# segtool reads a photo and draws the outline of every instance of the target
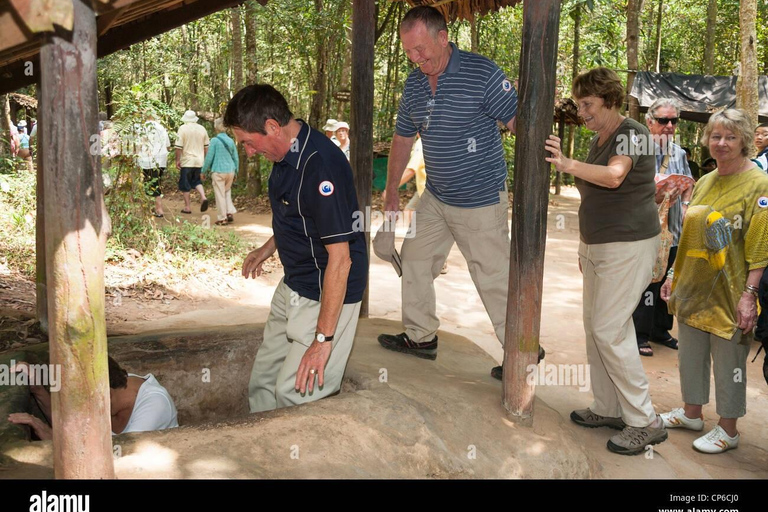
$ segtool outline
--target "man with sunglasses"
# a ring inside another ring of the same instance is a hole
[[[510,246],[508,219],[507,170],[497,121],[514,133],[517,107],[517,94],[511,82],[497,65],[485,57],[461,50],[449,40],[446,22],[439,10],[429,6],[417,6],[408,11],[400,24],[400,37],[405,54],[418,68],[411,72],[406,81],[397,116],[396,130],[390,151],[384,211],[390,215],[398,210],[398,187],[417,133],[421,135],[427,176],[426,187],[415,210],[409,234],[402,247],[402,316],[405,332],[398,334],[381,334],[378,339],[383,348],[433,360],[437,357],[437,332],[440,323],[436,313],[435,281],[455,241],[467,261],[467,266],[499,340],[503,345],[505,328]],[[493,376],[501,377],[501,367],[497,367]]]
[[[680,174],[693,177],[688,164],[685,151],[673,141],[679,119],[679,106],[674,99],[660,98],[653,103],[646,114],[646,122],[653,140],[644,146],[655,148],[656,158],[656,170],[658,174]],[[673,316],[668,313],[667,304],[660,297],[661,283],[652,283],[643,293],[633,316],[639,351],[642,356],[653,356],[653,350],[649,342],[655,342],[677,350],[677,340],[668,333],[673,325]],[[677,191],[670,197],[672,201],[668,216],[668,226],[673,238],[666,271],[674,264],[684,216],[692,195],[693,187],[681,191]]]

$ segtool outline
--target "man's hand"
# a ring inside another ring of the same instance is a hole
[[[672,280],[667,277],[664,282],[660,290],[660,298],[664,301],[668,303],[671,295],[671,288]]]
[[[324,386],[324,371],[330,357],[332,347],[330,342],[319,343],[316,339],[307,350],[301,360],[297,373],[295,385],[295,389],[302,394],[306,392],[312,393],[314,388],[315,374],[318,378],[318,387]]]
[[[246,257],[243,264],[242,275],[247,279],[249,276],[254,279],[262,274],[263,270],[262,266],[264,261],[265,261],[274,254],[276,247],[274,240],[272,236],[265,244],[249,253]]]
[[[19,425],[26,425],[30,427],[38,438],[42,440],[48,440],[52,439],[52,428],[38,418],[27,413],[13,413],[9,415],[8,420],[11,423]]]

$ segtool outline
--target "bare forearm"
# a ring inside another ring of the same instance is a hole
[[[317,332],[323,333],[327,336],[334,335],[346,294],[347,282],[351,266],[351,260],[348,256],[346,259],[340,258],[330,258],[325,272],[325,276],[323,282],[323,288],[320,311],[317,324]]]
[[[406,168],[400,180],[398,188],[409,182],[414,176],[415,175],[415,171],[414,170],[410,168]]]
[[[758,268],[749,271],[747,276],[746,285],[758,288],[760,283],[761,278],[764,272],[765,268]]]
[[[608,188],[618,188],[622,183],[629,169],[624,165],[614,162],[612,159],[607,166],[584,163],[574,159],[570,159],[564,171],[588,182]],[[631,166],[631,160],[627,157],[623,157],[629,160]]]
[[[43,387],[41,387],[38,389],[31,390],[38,403],[41,410],[46,417],[49,421],[52,419],[51,412],[51,395],[49,391]]]
[[[414,141],[414,137],[407,138],[395,134],[392,143],[388,163],[386,192],[391,201],[395,201],[397,197],[397,188],[399,188],[402,176],[410,158],[410,152]]]

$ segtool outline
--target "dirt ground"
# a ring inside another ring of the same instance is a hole
[[[739,448],[718,456],[705,455],[694,451],[690,444],[699,434],[688,431],[670,430],[669,440],[658,447],[650,456],[626,457],[610,454],[604,446],[613,431],[580,428],[567,420],[571,410],[589,406],[592,393],[579,391],[577,386],[539,385],[536,390],[537,398],[560,419],[556,422],[590,455],[590,476],[594,478],[768,478],[768,389],[761,374],[762,354],[755,363],[748,364],[748,414],[738,424],[742,435]],[[234,276],[222,278],[223,282],[212,283],[194,279],[160,299],[138,295],[107,301],[108,331],[110,335],[198,329],[259,323],[266,321],[273,289],[283,274],[278,267],[272,272],[253,281]],[[578,230],[578,195],[574,189],[565,188],[563,195],[551,201],[549,210],[540,342],[547,351],[546,364],[586,364],[581,313],[581,278],[577,264]],[[470,277],[463,256],[454,245],[448,260],[448,273],[436,279],[437,313],[441,320],[441,330],[469,339],[496,361],[501,361],[503,352]],[[654,344],[655,356],[641,359],[649,377],[652,400],[658,412],[663,412],[681,405],[676,351]],[[370,293],[370,318],[400,322],[400,282],[391,265],[373,256],[371,262]],[[271,235],[270,215],[241,212],[236,215],[234,224],[214,229],[233,230],[245,241],[259,246]],[[34,285],[11,279],[0,270],[0,307],[33,310]],[[703,408],[707,431],[717,422],[713,393],[712,402]],[[168,197],[166,211],[180,211],[181,203]],[[418,365],[420,360],[396,354],[407,365]],[[193,215],[184,218],[202,223],[202,216],[193,205]],[[215,210],[207,212],[215,221]],[[754,345],[749,361],[758,348]]]

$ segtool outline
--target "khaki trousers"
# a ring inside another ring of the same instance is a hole
[[[645,427],[652,423],[656,417],[649,394],[649,385],[639,355],[632,315],[639,302],[642,293],[651,282],[652,271],[661,238],[657,236],[646,240],[589,245],[582,242],[579,248],[579,256],[583,273],[583,320],[586,337],[586,344],[594,401],[590,407],[594,413],[608,417],[621,417],[628,426]]]
[[[742,331],[738,329],[730,341],[679,322],[679,347],[678,354],[682,397],[685,404],[702,405],[709,403],[711,367],[714,369],[716,404],[716,411],[719,416],[730,419],[743,417],[746,413],[747,372],[746,365],[749,353],[751,337],[742,337]]]
[[[295,380],[300,361],[314,339],[320,308],[320,302],[302,297],[293,291],[281,280],[274,294],[268,319],[264,331],[264,339],[256,355],[249,383],[249,406],[252,413],[276,409],[318,400],[339,391],[346,366],[353,344],[361,303],[345,304],[342,309],[332,343],[332,352],[325,369],[323,389],[318,388],[316,380],[313,392],[302,395],[295,391]]]
[[[434,280],[438,275],[455,241],[467,262],[470,274],[492,323],[498,339],[503,345],[505,329],[510,247],[508,219],[508,199],[506,191],[500,193],[500,204],[477,208],[462,208],[446,205],[434,197],[429,190],[425,190],[419,201],[410,226],[411,237],[406,237],[402,249],[402,316],[407,335],[415,342],[431,341],[439,328],[439,320],[436,314],[436,303]],[[458,300],[454,297],[448,300]]]
[[[221,221],[226,219],[227,214],[234,214],[237,212],[233,204],[231,194],[231,188],[235,177],[234,173],[222,173],[212,172],[212,181],[216,203],[217,215],[217,220]]]

